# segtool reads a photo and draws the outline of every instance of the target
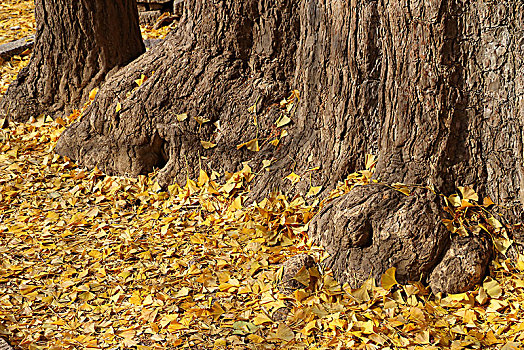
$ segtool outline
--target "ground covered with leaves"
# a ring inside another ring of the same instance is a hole
[[[311,245],[307,236],[307,224],[323,202],[314,199],[318,188],[312,188],[307,199],[277,194],[248,206],[245,201],[250,185],[258,180],[247,164],[238,174],[219,174],[210,169],[201,168],[199,179],[188,179],[185,185],[172,185],[164,192],[155,181],[155,174],[135,179],[107,176],[97,170],[88,171],[53,153],[56,140],[69,122],[78,116],[77,112],[67,120],[40,117],[28,124],[0,123],[0,334],[19,349],[155,349],[178,348],[201,349],[297,349],[494,348],[517,349],[524,340],[524,313],[520,306],[524,296],[524,256],[506,259],[503,254],[511,243],[501,235],[496,246],[501,252],[491,268],[491,274],[477,290],[457,295],[433,295],[421,284],[397,285],[392,268],[383,277],[380,286],[370,280],[357,290],[341,286],[333,279],[331,272],[315,267],[299,270],[295,277],[303,288],[286,294],[281,288],[281,263],[298,254],[308,253],[319,262],[325,257],[322,249]],[[460,195],[447,197],[452,214],[475,209],[475,193],[465,189]],[[354,186],[369,184],[370,170],[352,174],[330,197],[347,192]],[[456,234],[464,234],[465,216],[460,213],[445,223]],[[481,228],[492,233],[499,229],[500,222],[492,220]],[[2,85],[7,86],[10,76],[2,73]]]

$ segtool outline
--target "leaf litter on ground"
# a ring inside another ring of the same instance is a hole
[[[245,190],[256,179],[249,166],[219,182],[216,174],[203,171],[195,182],[189,178],[184,186],[172,185],[165,193],[154,180],[155,176],[132,178],[106,176],[98,170],[88,171],[53,153],[54,144],[64,128],[64,123],[41,117],[30,124],[11,124],[0,132],[0,257],[0,332],[24,349],[93,348],[242,348],[261,349],[284,348],[306,349],[323,348],[495,348],[522,342],[524,325],[522,310],[524,258],[495,260],[491,276],[476,291],[443,297],[431,295],[421,283],[402,286],[396,284],[394,270],[388,270],[380,287],[370,280],[356,290],[337,284],[330,271],[324,271],[314,286],[283,295],[277,288],[280,263],[297,254],[308,253],[320,261],[325,253],[308,242],[305,228],[317,209],[300,197],[289,199],[280,193],[249,206],[244,205]],[[369,171],[352,174],[330,197],[346,193],[353,185],[369,183]],[[287,308],[288,312],[279,317],[279,312]]]
[[[199,349],[345,349],[518,348],[524,339],[524,317],[520,306],[524,296],[524,256],[508,259],[503,254],[511,244],[508,238],[499,238],[500,253],[492,265],[490,276],[475,291],[454,295],[432,295],[421,283],[398,285],[393,268],[385,272],[380,286],[371,279],[357,289],[339,285],[330,271],[319,271],[314,284],[307,285],[313,271],[300,270],[295,278],[306,287],[285,295],[278,289],[280,264],[292,256],[307,252],[320,262],[325,256],[322,249],[312,245],[307,236],[307,224],[322,203],[317,200],[310,205],[300,197],[290,199],[280,193],[246,207],[244,200],[249,186],[256,178],[247,164],[240,172],[221,177],[215,172],[202,170],[197,180],[188,179],[184,186],[174,185],[164,192],[155,181],[155,175],[135,179],[107,176],[98,170],[88,171],[53,153],[54,146],[67,121],[40,117],[28,124],[12,124],[0,130],[0,334],[22,349],[107,349],[125,348],[148,349],[182,348]],[[466,233],[471,229],[466,213],[484,210],[471,190],[463,187],[460,194],[448,198],[453,219],[445,223],[455,232],[460,224]],[[372,161],[366,161],[368,169],[351,175],[328,196],[327,200],[348,192],[355,185],[370,184]],[[500,221],[487,215],[485,226],[500,230]],[[315,197],[319,188],[313,187],[307,197]],[[397,185],[399,191],[409,194],[405,185]],[[2,87],[10,77],[2,74]]]

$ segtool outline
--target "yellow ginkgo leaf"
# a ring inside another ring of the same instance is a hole
[[[312,197],[318,194],[322,188],[322,186],[312,186],[309,190],[307,194],[306,193],[306,197]]]
[[[277,145],[278,147],[279,141],[280,140],[276,138],[271,141],[269,143],[276,147]]]
[[[256,325],[260,325],[266,323],[273,323],[273,322],[269,317],[264,314],[259,314],[257,315],[256,315],[253,321],[254,324]]]
[[[459,186],[458,188],[462,195],[462,198],[466,200],[471,200],[478,201],[479,199],[478,195],[477,194],[471,187],[467,186],[461,187],[463,186]]]
[[[447,199],[452,206],[456,207],[460,207],[462,203],[460,197],[456,194],[454,194],[447,197]]]
[[[209,122],[211,120],[204,117],[198,116],[194,118],[201,127],[204,124]]]
[[[498,229],[502,228],[504,226],[500,223],[501,222],[494,217],[492,216],[487,219],[488,224],[492,226],[493,228]]]
[[[135,80],[135,82],[139,87],[147,80],[144,74],[142,74],[140,78]]]
[[[250,107],[248,108],[248,112],[251,113],[255,113],[256,115],[257,111],[257,105],[256,103],[254,104]]]
[[[186,120],[188,118],[188,114],[187,113],[184,113],[176,115],[177,120],[181,122],[182,121]]]
[[[258,139],[255,139],[250,141],[246,144],[246,148],[251,151],[253,152],[257,152],[261,149],[259,149]]]
[[[304,287],[307,287],[309,285],[310,281],[310,276],[309,272],[305,266],[303,266],[296,274],[294,277],[294,279],[301,283]]]
[[[92,89],[89,94],[89,100],[92,101],[94,100],[99,90],[98,86],[97,88]]]
[[[202,169],[200,169],[198,180],[197,182],[198,186],[202,186],[207,183],[209,182],[209,178],[206,172]]]
[[[502,294],[502,289],[499,283],[495,280],[490,277],[487,277],[483,284],[483,287],[488,295],[493,298],[499,298]]]
[[[293,172],[292,173],[285,177],[285,179],[290,180],[292,184],[299,182],[301,178],[300,176]]]
[[[203,148],[208,149],[210,149],[216,147],[217,144],[207,141],[200,141],[201,144]]]
[[[288,116],[284,115],[283,115],[277,120],[276,124],[276,127],[279,128],[284,126],[290,123],[291,121],[291,120]]]
[[[280,323],[277,329],[276,334],[276,338],[286,341],[291,341],[295,337],[294,333],[291,328],[284,323]]]
[[[495,204],[491,199],[490,197],[485,197],[483,201],[483,205],[486,207],[490,206]]]
[[[258,139],[253,139],[249,141],[238,145],[235,147],[238,149],[242,149],[240,148],[245,147],[249,150],[254,152],[258,152],[260,150],[258,142]]]
[[[370,169],[376,164],[377,160],[375,156],[371,154],[366,154],[365,157],[365,167],[366,169]]]
[[[384,289],[389,290],[395,285],[399,282],[396,281],[395,275],[396,269],[395,267],[391,267],[382,275],[381,280],[381,284]]]

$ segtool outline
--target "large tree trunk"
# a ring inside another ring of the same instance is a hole
[[[35,9],[37,28],[35,45],[29,66],[22,70],[15,81],[11,84],[6,95],[0,103],[0,113],[14,120],[23,121],[44,113],[52,115],[59,113],[67,113],[87,100],[90,91],[101,83],[107,74],[117,67],[123,66],[136,58],[145,51],[138,24],[138,12],[135,0],[55,0],[51,1],[35,0]]]
[[[277,186],[300,193],[312,185],[322,185],[327,190],[361,166],[364,153],[378,154],[377,177],[386,182],[430,184],[449,194],[458,185],[471,185],[494,200],[511,207],[511,216],[521,219],[524,178],[522,145],[524,116],[523,35],[524,4],[517,0],[500,1],[495,5],[481,1],[438,0],[428,1],[386,1],[278,0],[244,0],[218,1],[186,0],[184,14],[178,29],[163,43],[110,78],[82,120],[70,127],[60,139],[56,150],[88,166],[97,166],[110,173],[142,174],[160,168],[159,178],[164,185],[195,175],[199,161],[218,171],[232,171],[246,161],[259,170],[263,159],[273,160],[269,171],[262,172],[252,190],[257,197]],[[326,246],[332,257],[326,263],[334,268],[340,280],[356,286],[370,276],[376,277],[392,266],[396,266],[399,281],[429,279],[434,290],[455,291],[467,289],[482,278],[491,254],[490,242],[480,237],[452,238],[440,222],[442,211],[438,196],[421,190],[410,198],[376,184],[359,188],[327,205],[311,223],[310,234]],[[293,122],[277,129],[275,122],[283,112],[278,103],[296,88],[302,98],[289,116]],[[261,151],[257,152],[235,146],[257,138]],[[294,185],[283,178],[293,171],[304,179]],[[279,146],[267,142],[285,130],[290,135],[280,138]],[[148,80],[138,88],[134,81],[144,73]],[[218,144],[215,148],[203,149],[200,140]],[[256,122],[248,108],[256,103]],[[176,117],[187,112],[189,119]],[[200,126],[203,117],[211,121]]]

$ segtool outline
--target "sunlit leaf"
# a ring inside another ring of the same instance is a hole
[[[176,119],[180,122],[184,121],[188,118],[188,114],[187,113],[184,113],[176,115]]]
[[[290,327],[289,327],[284,323],[280,323],[276,331],[276,337],[282,340],[287,341],[291,341],[295,337],[294,333]]]
[[[311,186],[307,194],[306,195],[307,198],[315,196],[321,191],[322,187],[323,186]]]
[[[145,75],[143,73],[140,78],[135,80],[135,83],[140,87],[147,79]]]
[[[201,144],[204,149],[209,149],[213,148],[217,146],[217,144],[207,141],[200,141]]]
[[[204,118],[206,117],[196,116],[198,117],[194,117],[194,118],[201,127],[202,125],[207,123],[210,122],[210,119]]]
[[[383,274],[381,280],[381,284],[384,289],[389,290],[395,285],[398,283],[395,278],[396,267],[391,267]]]
[[[278,119],[276,123],[276,127],[279,128],[284,126],[290,123],[291,121],[291,120],[288,116],[283,114],[284,115],[281,115],[279,119]]]
[[[292,184],[294,184],[300,181],[301,177],[293,172],[292,173],[285,177],[285,179],[289,180]]]
[[[479,198],[477,194],[471,187],[467,186],[461,187],[463,186],[459,186],[458,188],[462,195],[462,198],[466,200],[470,200],[477,201],[478,203]]]
[[[99,90],[98,86],[97,88],[92,89],[89,94],[89,100],[93,101],[95,98]]]
[[[495,298],[499,298],[502,294],[502,289],[499,283],[495,280],[489,277],[483,282],[483,287],[486,292],[490,297]]]
[[[448,201],[455,207],[460,207],[462,202],[459,196],[455,194],[454,194],[447,197]]]
[[[494,217],[492,216],[487,219],[488,224],[492,226],[492,227],[496,229],[500,229],[503,228],[503,225],[500,223],[501,222]]]
[[[245,147],[249,150],[253,152],[257,152],[260,150],[258,142],[258,139],[253,139],[249,141],[238,145],[235,147],[238,149]]]
[[[375,156],[370,154],[366,154],[365,157],[365,168],[369,170],[370,169],[376,164],[377,160]]]

